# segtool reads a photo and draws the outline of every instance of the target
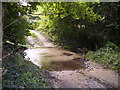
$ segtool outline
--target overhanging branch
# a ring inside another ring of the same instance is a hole
[[[50,13],[46,14],[42,13],[38,14],[27,14],[30,15],[51,15],[58,14],[59,15],[65,13],[63,12],[59,13]]]

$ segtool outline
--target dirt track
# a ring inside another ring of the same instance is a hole
[[[49,70],[50,66],[55,66],[54,65],[56,66],[52,68],[54,70],[52,71],[48,71],[47,75],[48,75],[49,80],[52,84],[53,88],[118,88],[118,84],[120,84],[120,82],[118,82],[118,73],[115,71],[114,71],[107,69],[104,68],[98,64],[90,61],[85,61],[81,58],[81,54],[79,57],[79,55],[72,52],[63,50],[59,50],[59,49],[54,47],[54,45],[50,42],[47,41],[39,32],[35,31],[32,31],[39,37],[43,43],[43,45],[41,49],[40,46],[33,42],[35,41],[29,38],[28,37],[29,42],[35,45],[36,47],[31,49],[26,50],[28,56],[34,64],[39,65],[37,66],[42,67],[41,61],[44,61],[44,66],[48,68]],[[85,66],[85,68],[80,68],[77,66]],[[48,62],[52,61],[52,64]],[[57,71],[56,67],[57,68],[60,67]],[[52,47],[53,48],[48,48],[48,47]],[[50,64],[52,65],[49,66],[49,64]],[[36,48],[37,46],[39,48]],[[74,62],[74,66],[73,64]],[[81,62],[78,62],[79,61]],[[71,63],[68,63],[69,62]],[[46,65],[48,66],[45,66]],[[75,67],[72,67],[73,66]]]
[[[71,71],[53,71],[48,73],[50,73],[49,77],[51,84],[52,82],[53,88],[118,88],[118,74],[114,71],[113,71],[106,69],[101,69],[103,68],[99,65],[95,63],[89,61],[85,63],[89,64],[89,67],[87,69]]]

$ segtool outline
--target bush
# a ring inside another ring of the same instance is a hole
[[[43,68],[40,68],[32,63],[33,62],[27,61],[29,60],[24,60],[24,59],[21,54],[17,53],[14,53],[14,54],[10,56],[5,58],[4,60],[3,58],[3,62],[2,64],[4,69],[8,71],[7,72],[3,74],[3,80],[2,85],[3,83],[3,88],[50,88],[51,86],[47,79],[45,72],[47,72],[42,69]]]
[[[117,58],[120,56],[118,56],[120,52],[120,48],[116,45],[114,43],[108,42],[105,47],[103,47],[95,51],[89,51],[86,55],[85,57],[89,59],[90,60],[95,60],[100,63],[108,66],[109,68],[114,69],[119,69],[120,67],[120,58]]]

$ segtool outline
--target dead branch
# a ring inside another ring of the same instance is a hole
[[[3,56],[2,60],[3,59],[11,55],[12,55],[15,50],[13,50],[13,51],[4,56]]]

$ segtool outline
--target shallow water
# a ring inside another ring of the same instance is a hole
[[[34,45],[34,47],[32,48],[30,48],[26,50],[25,51],[27,55],[25,58],[28,58],[29,57],[32,62],[40,67],[43,67],[44,69],[56,71],[69,70],[74,70],[78,69],[85,68],[85,65],[82,58],[82,54],[81,56],[75,53],[68,51],[60,49],[55,47],[53,43],[48,40],[41,34],[38,31],[34,30],[29,30],[38,36],[38,40],[35,40],[39,42],[40,41],[42,41],[42,45],[37,44],[33,38],[30,37],[32,36],[28,36],[27,38],[28,42]]]
[[[68,51],[60,49],[55,47],[53,43],[49,42],[44,36],[37,31],[33,30],[33,31],[40,39],[43,43],[43,45],[39,45],[39,44],[35,43],[34,39],[30,37],[28,37],[28,42],[35,45],[33,46],[35,47],[25,50],[25,51],[27,55],[24,57],[27,58],[29,57],[32,62],[40,67],[41,67],[47,70],[51,70],[49,72],[52,77],[52,80],[50,77],[50,79],[52,82],[54,87],[61,88],[61,87],[64,88],[105,88],[118,87],[118,74],[110,70],[106,69],[104,69],[98,64],[90,61],[84,62],[83,57],[82,55],[79,55],[73,52]],[[58,81],[54,81],[55,77],[57,80]],[[39,43],[39,40],[37,40],[38,42]],[[59,82],[60,81],[62,82]]]
[[[44,69],[57,71],[68,70],[74,70],[78,69],[85,68],[84,62],[83,61],[82,56],[79,55],[75,53],[68,51],[52,47],[40,47],[38,48],[32,48],[25,51],[27,54],[27,55],[33,63],[39,66],[44,68]]]

